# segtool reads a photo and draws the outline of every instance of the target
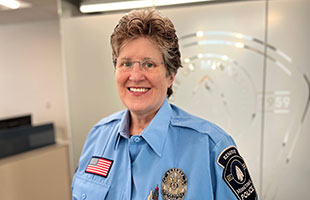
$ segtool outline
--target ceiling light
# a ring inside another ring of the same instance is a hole
[[[1,5],[8,8],[13,9],[18,9],[20,6],[21,5],[19,1],[13,0],[0,0],[0,5]]]
[[[86,4],[82,4],[80,7],[80,11],[83,13],[102,12],[109,11],[122,10],[133,9],[150,7],[155,6],[162,6],[173,5],[182,4],[193,3],[211,1],[215,1],[213,0],[138,0],[134,1],[126,1],[110,3],[106,3]]]
[[[154,0],[154,5],[157,6],[175,5],[180,4],[195,3],[200,2],[204,2],[209,1],[211,0]]]
[[[121,10],[127,9],[142,8],[149,7],[153,6],[152,1],[126,1],[122,2],[108,3],[88,4],[82,5],[79,10],[83,13],[102,12],[106,11]]]
[[[196,34],[197,37],[201,37],[205,34],[201,31],[198,31]]]

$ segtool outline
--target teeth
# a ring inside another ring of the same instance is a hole
[[[135,92],[145,92],[149,90],[146,88],[129,88],[130,91]]]

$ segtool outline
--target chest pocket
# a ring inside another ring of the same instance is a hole
[[[109,190],[109,186],[106,185],[101,183],[94,182],[85,178],[82,178],[76,175],[74,178],[72,186],[72,199],[75,200],[105,200],[108,192]]]

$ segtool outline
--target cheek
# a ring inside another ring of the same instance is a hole
[[[124,80],[122,76],[120,75],[121,74],[115,73],[115,81],[116,85],[119,95],[121,95],[121,94],[124,89]]]
[[[118,87],[123,84],[124,80],[124,77],[120,74],[117,72],[115,72],[115,81]]]

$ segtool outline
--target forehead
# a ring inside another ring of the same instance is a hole
[[[120,48],[118,58],[136,58],[140,59],[149,58],[161,59],[162,57],[162,52],[157,43],[153,40],[149,38],[145,37],[138,37],[140,38],[133,39],[129,39],[124,41]]]

